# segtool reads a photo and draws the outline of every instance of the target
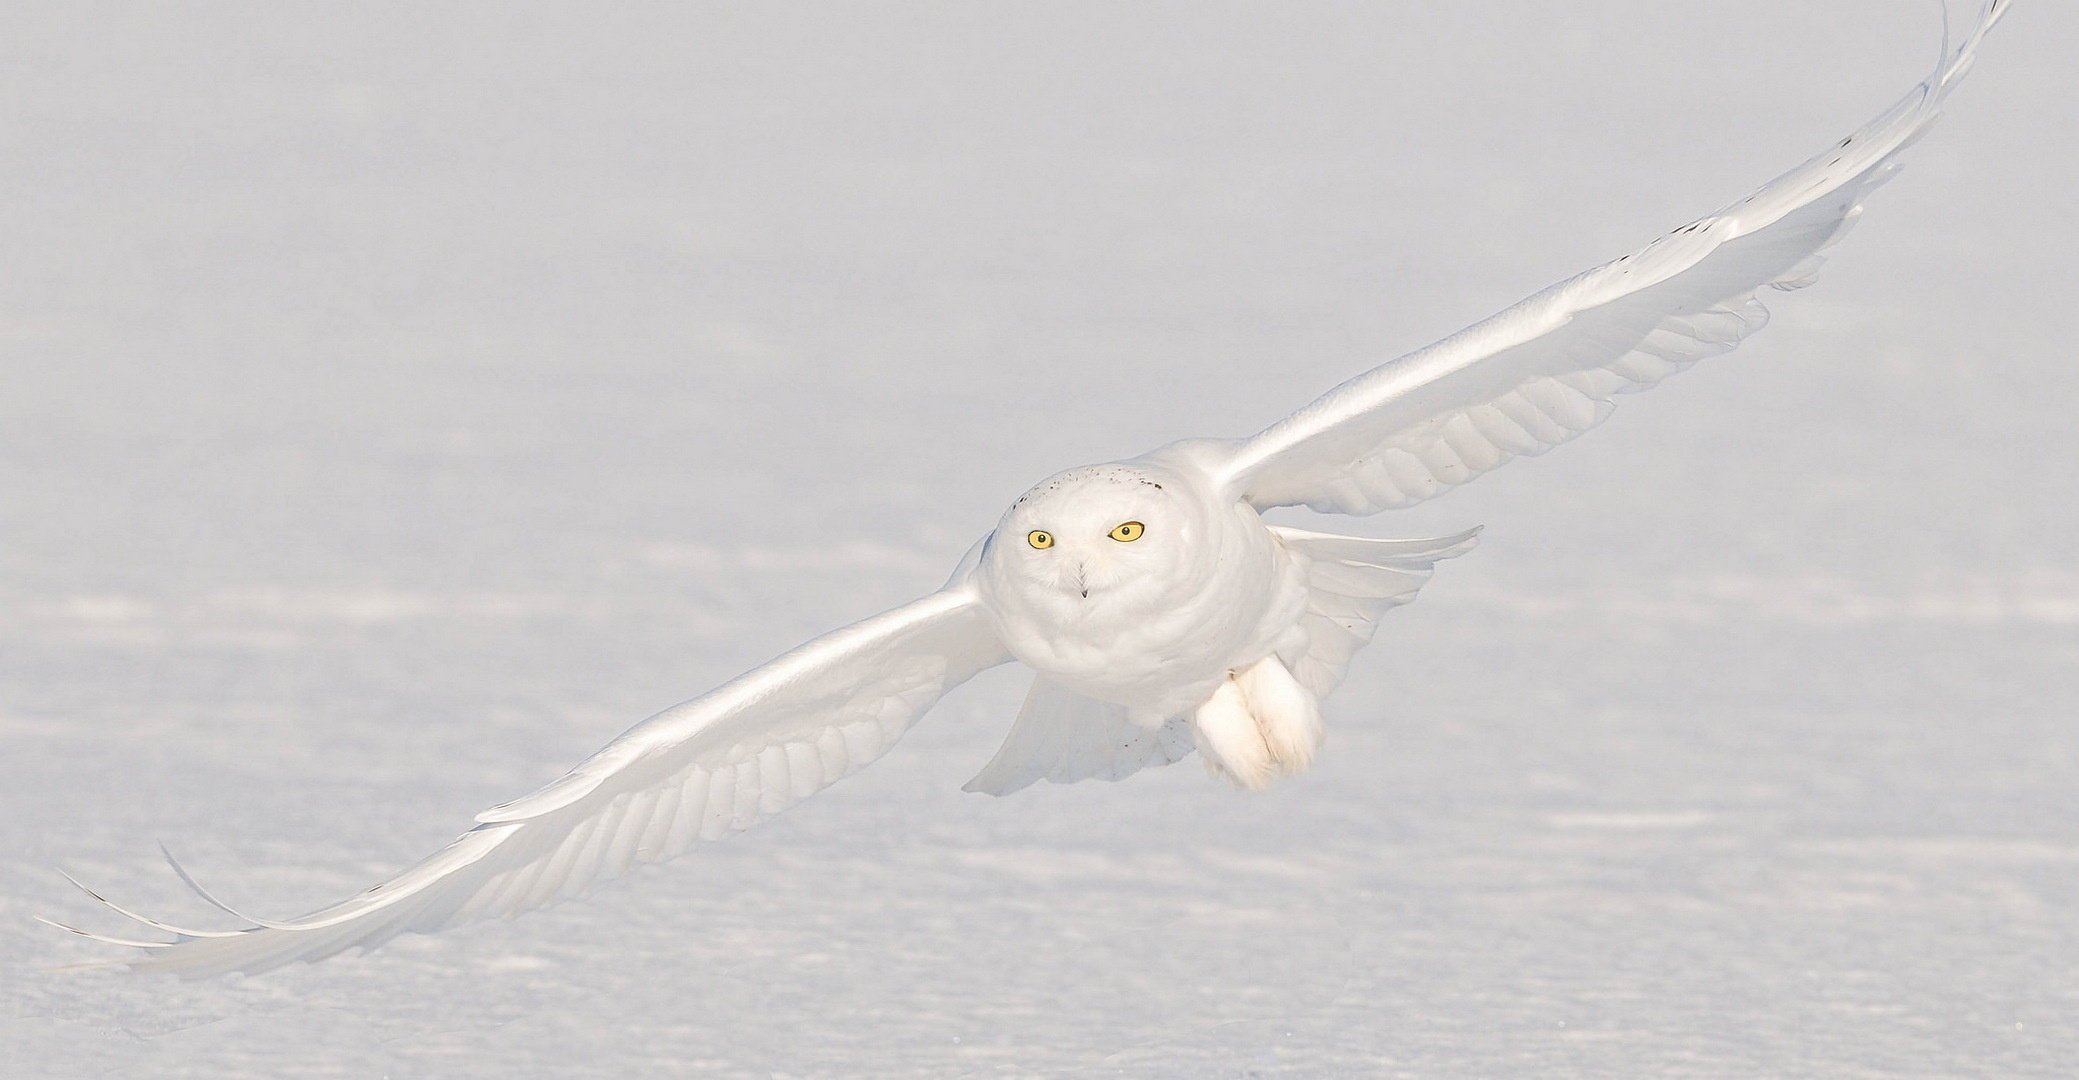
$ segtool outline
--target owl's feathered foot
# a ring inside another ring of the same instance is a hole
[[[1210,773],[1248,791],[1263,790],[1275,777],[1304,771],[1325,738],[1318,703],[1274,654],[1231,675],[1193,715],[1194,739]]]

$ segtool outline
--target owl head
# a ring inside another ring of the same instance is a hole
[[[1190,541],[1199,524],[1181,478],[1156,468],[1105,464],[1069,470],[1044,480],[1021,496],[1004,515],[984,556],[984,574],[1001,590],[1010,590],[1030,602],[1070,609],[1092,603],[1112,605],[1148,601],[1166,592],[1190,548]]]

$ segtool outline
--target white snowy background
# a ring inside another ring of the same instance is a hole
[[[2079,1065],[2079,366],[2074,341],[2079,6],[2027,0],[1989,43],[1973,80],[1811,291],[1780,298],[1767,333],[1624,407],[1602,431],[1416,511],[1355,524],[1376,535],[1430,535],[1484,522],[1487,541],[1388,622],[1330,708],[1331,742],[1313,772],[1260,798],[1235,795],[1189,763],[1117,785],[1043,786],[1000,801],[957,790],[995,749],[1024,685],[1008,668],[955,695],[883,763],[766,827],[554,910],[257,977],[206,982],[51,970],[109,954],[30,920],[96,917],[51,870],[62,865],[133,906],[207,920],[156,858],[162,838],[235,903],[284,916],[358,890],[449,839],[477,809],[539,785],[627,725],[809,637],[929,590],[1022,486],[1060,467],[1132,454],[1179,436],[1248,433],[1342,379],[1735,198],[1851,129],[1918,80],[1935,59],[1936,6],[1887,0],[1189,4],[565,5],[9,5],[0,37],[0,1075],[24,1077],[1158,1076],[2069,1077]]]

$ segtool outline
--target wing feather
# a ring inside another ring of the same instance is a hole
[[[714,839],[761,822],[876,759],[945,693],[979,671],[1008,660],[972,590],[959,574],[946,589],[808,644],[705,695],[643,721],[547,787],[479,814],[476,826],[435,854],[359,895],[293,920],[264,921],[236,915],[247,924],[236,930],[192,931],[131,913],[85,890],[111,912],[174,940],[153,941],[72,930],[110,943],[148,949],[129,966],[194,976],[265,969],[379,944],[401,933],[429,931],[472,918],[513,915],[576,895],[642,864],[681,855],[697,839]]]
[[[964,786],[964,790],[1005,796],[1043,779],[1056,783],[1072,783],[1087,779],[1120,780],[1143,769],[1171,764],[1194,750],[1188,718],[1174,717],[1155,727],[1145,727],[1131,720],[1125,707],[1084,697],[1042,675],[1036,676],[1020,712],[999,751],[983,769]]]
[[[1866,197],[1899,171],[1898,155],[1926,132],[1969,67],[1985,34],[2011,7],[2010,0],[1991,0],[1959,48],[1948,49],[1933,75],[1853,135],[1730,207],[1659,237],[1646,247],[1552,287],[1460,333],[1352,379],[1271,428],[1235,444],[1219,470],[1228,489],[1259,508],[1301,504],[1325,512],[1368,514],[1421,502],[1522,456],[1542,453],[1598,425],[1614,408],[1614,396],[1642,391],[1702,360],[1731,350],[1766,324],[1769,312],[1756,295],[1762,288],[1793,289],[1809,285],[1829,249],[1857,222]]]

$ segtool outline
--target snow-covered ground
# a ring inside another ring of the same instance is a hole
[[[1009,668],[960,691],[884,763],[756,832],[548,912],[240,981],[49,972],[105,953],[31,923],[32,913],[94,918],[50,868],[62,865],[131,905],[204,919],[155,857],[162,838],[234,902],[285,915],[361,888],[449,838],[478,808],[533,788],[628,724],[809,636],[930,589],[1011,496],[1044,473],[1189,435],[1246,433],[1345,377],[1729,200],[1849,130],[1920,77],[1935,55],[1934,5],[1890,0],[1236,5],[678,5],[619,11],[411,5],[338,11],[10,4],[0,65],[0,1075],[21,1077],[1002,1076],[2071,1076],[2079,1061],[2079,380],[2072,329],[2079,7],[2028,1],[2002,28],[1953,110],[1811,291],[1783,298],[1765,335],[1638,400],[1588,440],[1362,530],[1411,536],[1491,526],[1357,662],[1317,769],[1261,798],[1234,795],[1189,763],[1117,785],[1045,786],[999,801],[957,790],[995,748],[1023,686]]]

